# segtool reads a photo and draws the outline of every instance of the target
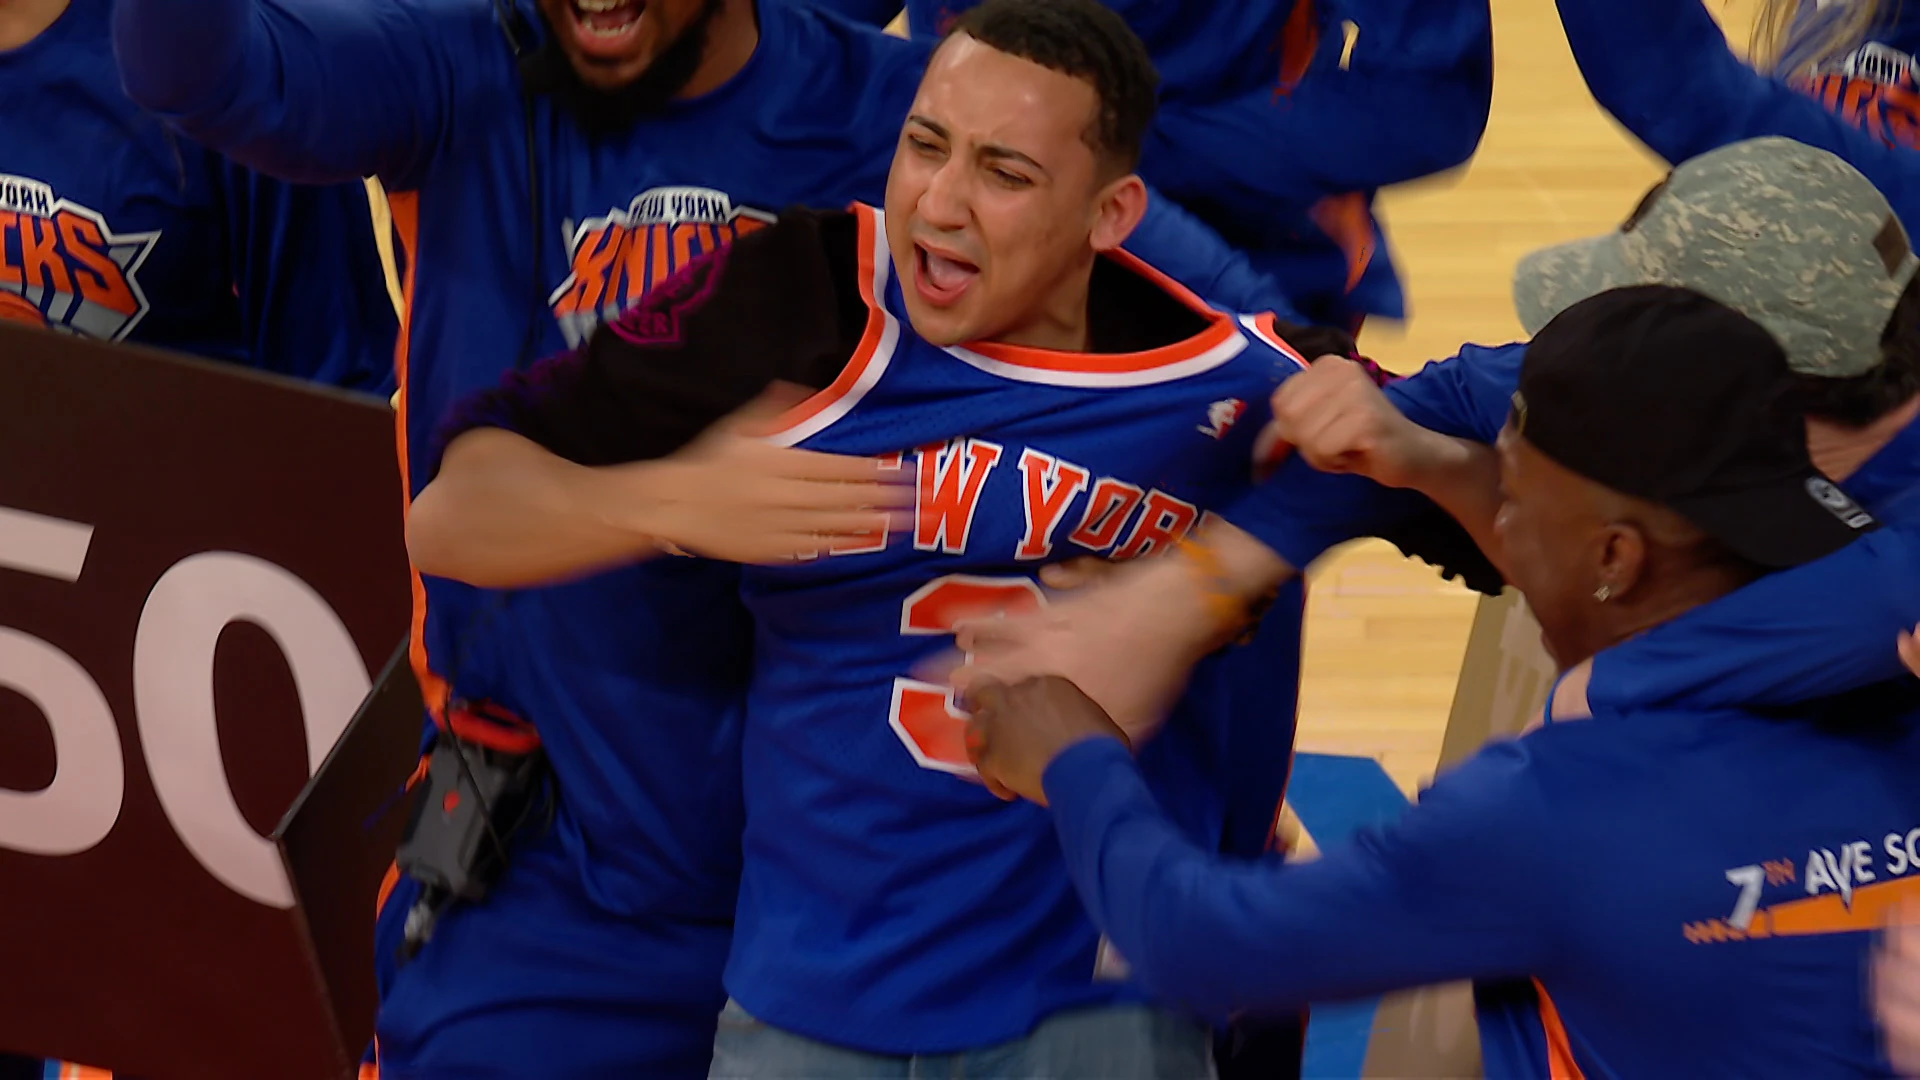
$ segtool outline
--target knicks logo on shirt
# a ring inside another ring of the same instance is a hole
[[[1795,79],[1795,86],[1821,102],[1828,109],[1894,148],[1920,148],[1920,87],[1916,87],[1913,56],[1880,43],[1870,43],[1841,60],[1821,67],[1812,76]]]
[[[112,341],[123,340],[147,314],[150,306],[137,280],[137,271],[160,238],[160,232],[116,235],[98,212],[57,197],[51,185],[29,178],[0,174],[0,321],[20,323]]]
[[[578,346],[601,321],[610,321],[688,263],[776,220],[773,214],[735,205],[726,193],[699,187],[652,188],[635,197],[626,208],[585,222],[572,230],[569,245],[570,275],[550,296],[550,305],[570,347]]]

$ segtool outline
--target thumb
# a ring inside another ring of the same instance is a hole
[[[1099,556],[1083,556],[1061,563],[1049,564],[1041,569],[1040,576],[1043,584],[1052,589],[1066,591],[1104,580],[1117,565]]]
[[[1273,469],[1283,462],[1294,448],[1283,436],[1280,426],[1275,423],[1270,423],[1261,429],[1256,438],[1253,451],[1253,456],[1256,472],[1263,473]]]

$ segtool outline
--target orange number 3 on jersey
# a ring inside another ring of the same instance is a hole
[[[1022,577],[996,578],[951,574],[933,581],[910,594],[902,604],[901,634],[946,636],[963,620],[1001,614],[1025,614],[1046,605],[1046,596],[1035,581]],[[903,677],[894,680],[889,722],[921,767],[966,776],[975,775],[963,743],[967,715],[956,708],[951,689]]]

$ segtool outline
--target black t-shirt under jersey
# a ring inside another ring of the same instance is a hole
[[[484,426],[509,429],[578,464],[598,466],[666,457],[780,381],[814,391],[829,386],[850,360],[866,328],[857,218],[850,212],[793,209],[774,223],[690,264],[613,322],[599,326],[580,349],[547,360],[457,405],[438,431],[425,467],[432,476],[447,445],[465,431]],[[1089,293],[1089,329],[1096,354],[1144,351],[1178,342],[1203,329],[1200,317],[1149,280],[1104,257],[1096,261]],[[1460,526],[1437,507],[1385,538],[1484,592],[1498,593],[1502,579]],[[1352,353],[1353,340],[1337,330],[1282,326],[1281,331],[1304,357]]]

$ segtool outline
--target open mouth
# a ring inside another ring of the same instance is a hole
[[[576,38],[581,48],[590,54],[606,58],[619,56],[631,45],[649,0],[570,0],[570,8],[577,31]]]
[[[936,252],[922,245],[916,245],[915,285],[922,297],[935,306],[948,306],[958,301],[979,275],[979,267],[950,254]]]

